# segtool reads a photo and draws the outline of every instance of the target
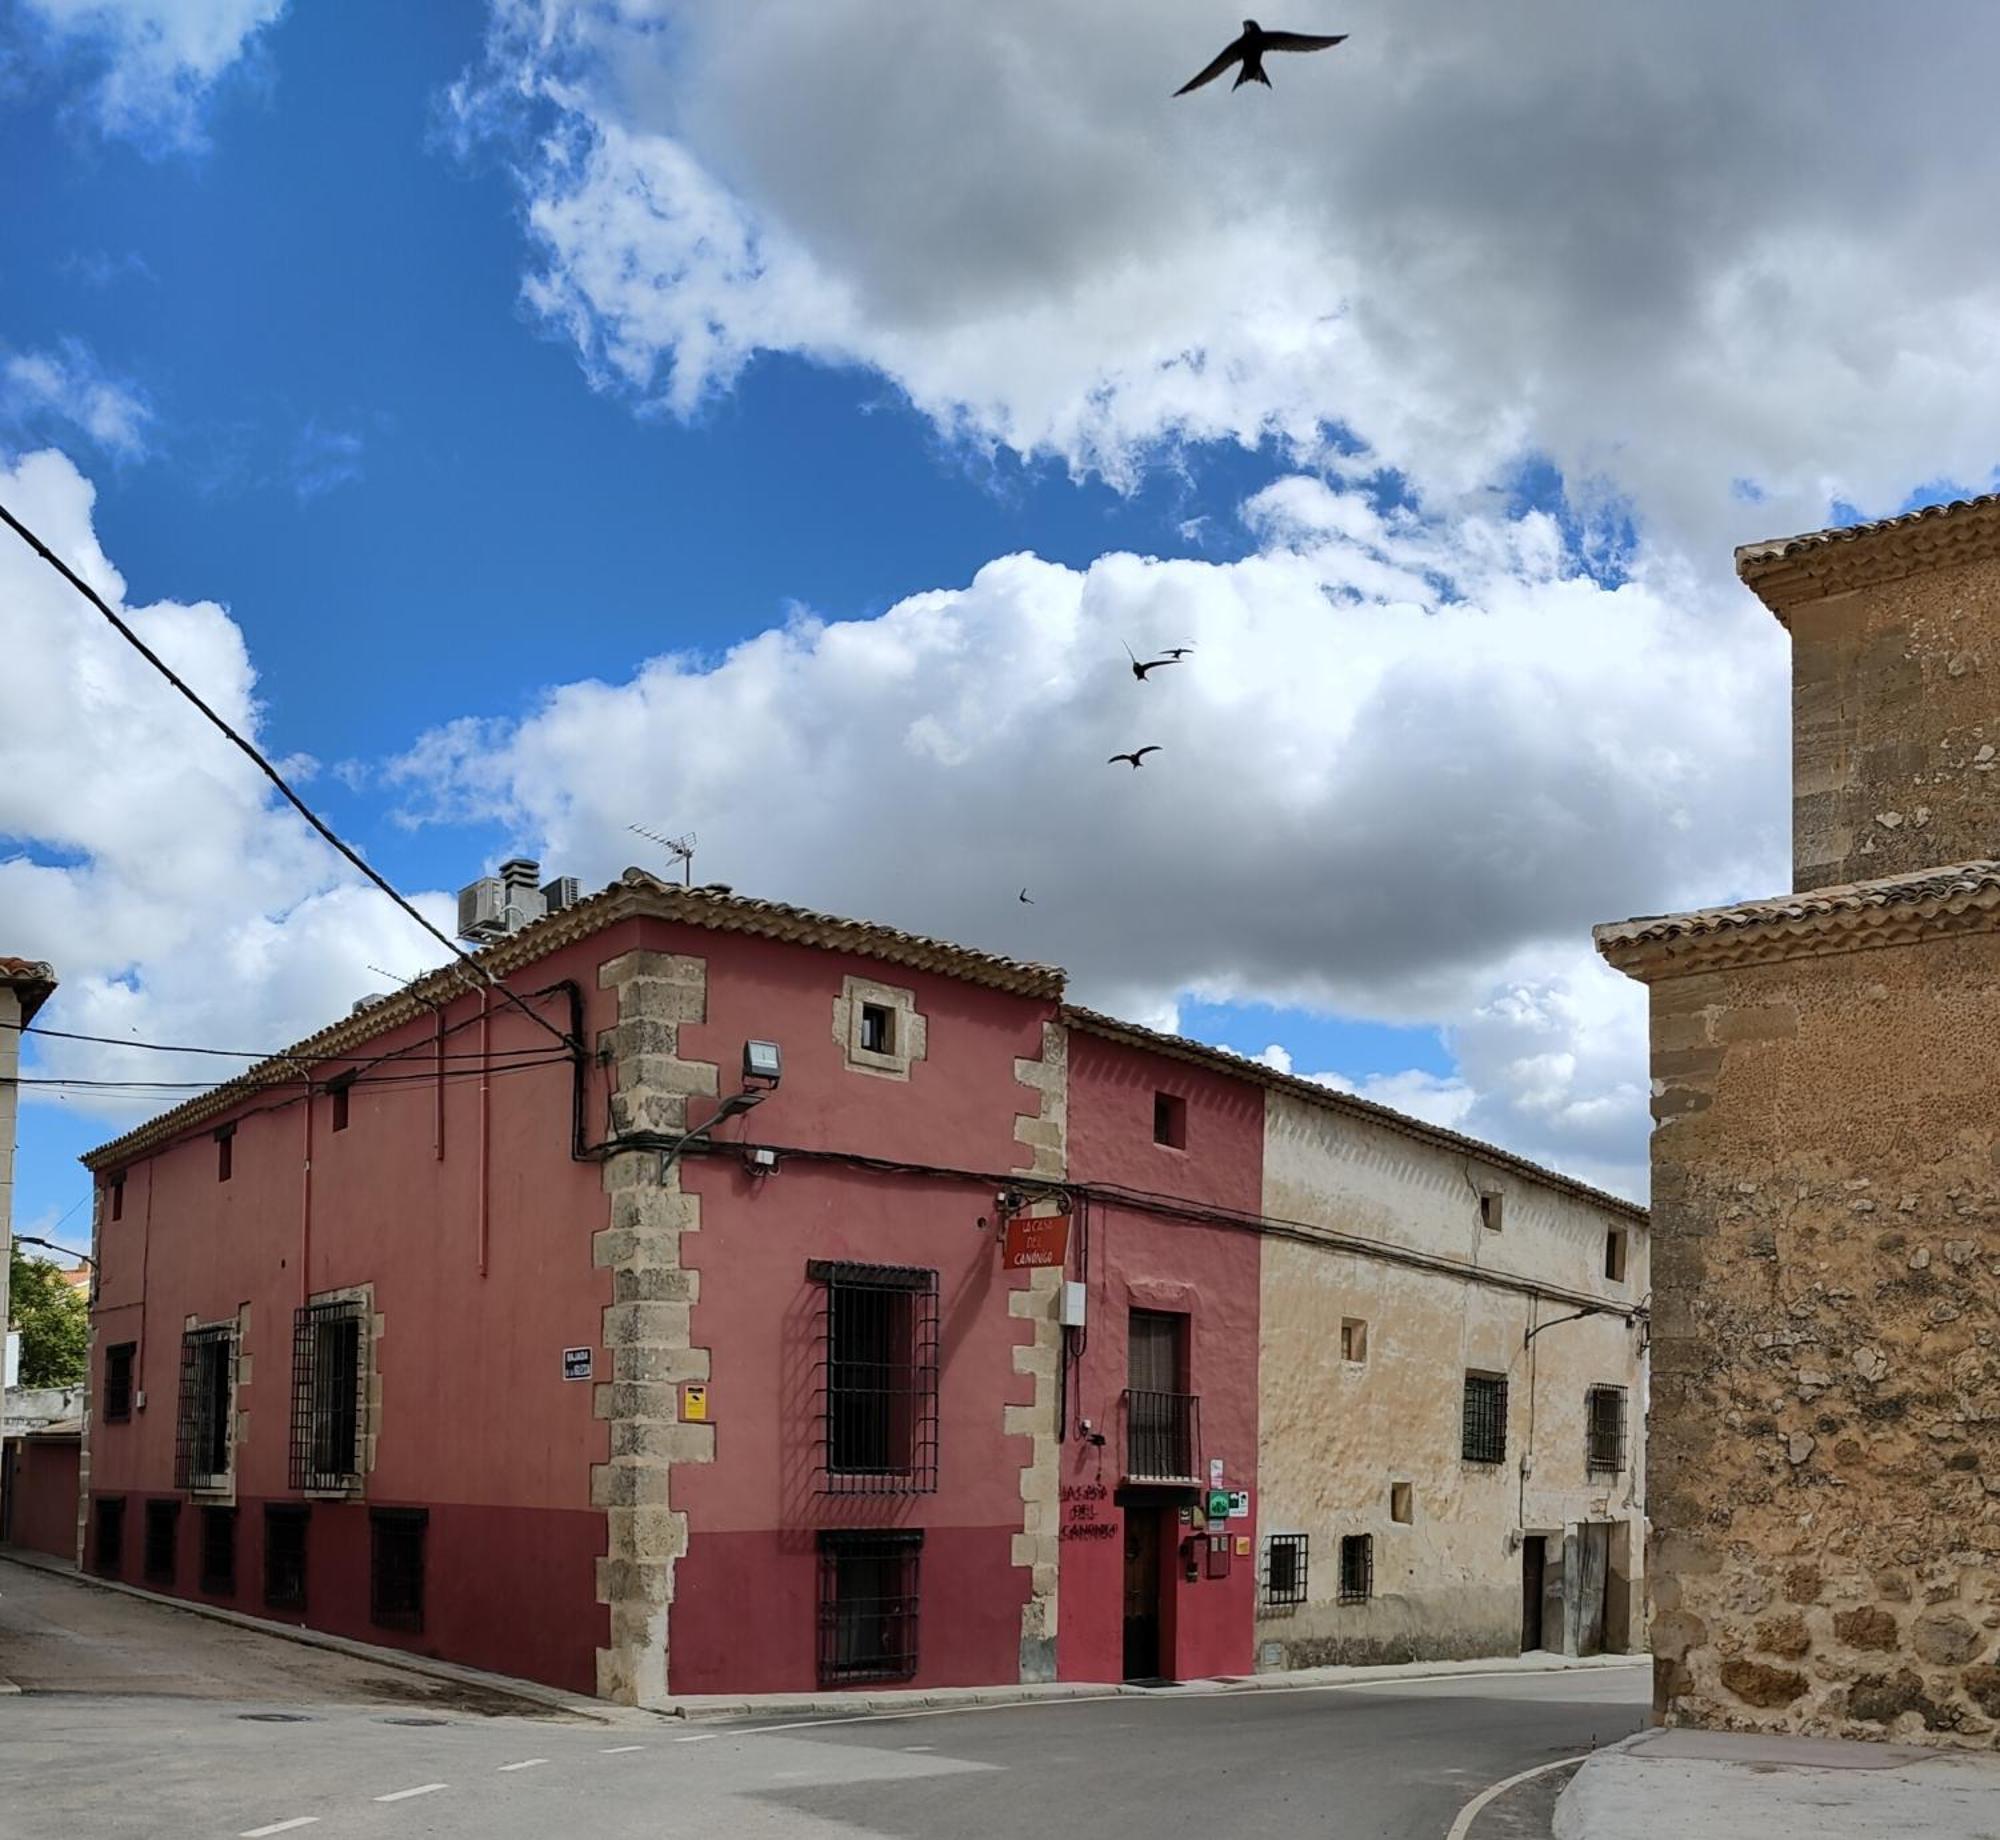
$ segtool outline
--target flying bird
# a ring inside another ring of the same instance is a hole
[[[1142,662],[1131,651],[1128,643],[1125,648],[1131,661],[1131,669],[1135,679],[1144,682],[1152,669],[1179,662],[1178,658],[1164,657]]]
[[[1114,764],[1120,761],[1128,761],[1135,771],[1139,768],[1145,755],[1161,750],[1160,744],[1149,744],[1131,752],[1115,754],[1107,759],[1107,764]]]
[[[1265,30],[1256,21],[1245,19],[1241,35],[1225,48],[1209,65],[1174,94],[1180,97],[1213,81],[1235,63],[1243,65],[1232,90],[1252,81],[1271,86],[1262,61],[1266,53],[1275,51],[1306,52],[1328,48],[1343,42],[1348,35],[1321,35]]]
[[[1163,648],[1163,659],[1172,662],[1179,662],[1186,656],[1191,654],[1194,648],[1189,645],[1169,648]]]
[[[1018,898],[1022,904],[1035,904],[1024,886],[1020,891]]]

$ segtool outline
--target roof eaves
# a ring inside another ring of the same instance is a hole
[[[59,985],[53,968],[48,962],[10,956],[0,956],[0,984],[15,989],[21,1008],[21,1026],[26,1027]]]
[[[1395,1131],[1440,1149],[1468,1156],[1645,1223],[1651,1219],[1647,1208],[1475,1138],[1415,1118],[1384,1105],[1273,1068],[1230,1051],[1150,1029],[1077,1006],[1064,1005],[1063,1018],[1074,1028],[1167,1057],[1193,1063]]]
[[[1745,545],[1734,551],[1737,574],[1782,622],[1798,607],[1829,596],[1898,579],[1921,571],[2000,555],[2000,492],[1920,508],[1898,516]]]

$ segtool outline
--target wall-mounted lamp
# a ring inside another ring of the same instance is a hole
[[[767,1088],[774,1088],[781,1082],[782,1060],[780,1046],[776,1042],[760,1040],[747,1040],[743,1050],[742,1074],[746,1082],[757,1081]]]
[[[723,1099],[713,1116],[685,1132],[675,1143],[661,1153],[659,1176],[664,1183],[673,1164],[690,1143],[705,1139],[719,1125],[760,1105],[780,1083],[782,1067],[780,1046],[772,1041],[747,1040],[743,1052],[744,1089]],[[775,1153],[769,1153],[773,1159],[768,1167],[775,1167]]]

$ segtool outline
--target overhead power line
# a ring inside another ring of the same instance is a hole
[[[160,1043],[131,1037],[116,1037],[52,1029],[36,1024],[0,1022],[0,1028],[40,1037],[165,1053],[259,1061],[300,1057],[296,1049],[240,1050],[185,1044]],[[476,1050],[449,1051],[443,1059],[489,1059],[497,1063],[512,1057],[551,1052],[538,1047],[495,1049],[487,1056]],[[379,1053],[326,1054],[310,1056],[317,1064],[356,1060],[373,1062],[386,1057]],[[394,1052],[401,1054],[424,1052],[430,1045],[426,1039]]]
[[[473,957],[422,915],[385,877],[347,844],[310,808],[255,745],[240,734],[158,656],[117,612],[32,530],[0,502],[0,519],[102,615],[107,622],[275,786],[281,795],[331,847],[489,987],[572,1050],[578,1047],[565,1033],[534,1012]]]

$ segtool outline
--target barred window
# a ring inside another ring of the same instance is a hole
[[[918,1665],[920,1531],[879,1532],[839,1530],[819,1533],[818,1676],[821,1685],[913,1678]]]
[[[822,1358],[825,1408],[824,1490],[831,1493],[923,1493],[937,1487],[938,1275],[935,1270],[813,1260],[807,1277],[823,1286]]]
[[[1368,1601],[1372,1595],[1372,1534],[1343,1536],[1340,1546],[1340,1568],[1338,1601],[1345,1604]]]
[[[122,1575],[124,1567],[123,1555],[126,1502],[123,1497],[109,1497],[96,1500],[96,1569],[97,1575],[114,1578]]]
[[[1506,1460],[1508,1384],[1503,1376],[1470,1373],[1465,1376],[1464,1389],[1462,1454],[1465,1461],[1498,1465]]]
[[[1589,1388],[1587,1395],[1587,1470],[1591,1473],[1617,1473],[1624,1468],[1626,1449],[1626,1394],[1623,1388],[1605,1385]]]
[[[143,1562],[143,1579],[148,1583],[173,1587],[177,1578],[177,1538],[181,1504],[178,1499],[153,1499],[145,1503]]]
[[[104,1377],[104,1417],[107,1422],[129,1421],[132,1409],[132,1382],[136,1343],[111,1344],[106,1350]]]
[[[175,1487],[198,1491],[226,1489],[231,1471],[235,1329],[230,1323],[188,1330],[184,1333],[177,1433]]]
[[[424,1621],[428,1510],[416,1509],[378,1509],[371,1511],[371,1621],[378,1626],[422,1631]]]
[[[202,1592],[213,1595],[234,1595],[236,1584],[236,1539],[237,1509],[225,1506],[204,1506],[200,1512],[200,1560],[199,1583]]]
[[[289,1486],[302,1491],[351,1493],[361,1488],[365,1456],[366,1384],[365,1342],[367,1303],[361,1298],[310,1303],[295,1312],[294,1367]]]
[[[1308,1536],[1303,1534],[1272,1534],[1266,1539],[1263,1597],[1268,1606],[1295,1605],[1306,1602],[1308,1595]]]
[[[267,1504],[264,1513],[264,1603],[268,1608],[304,1611],[307,1600],[307,1538],[311,1511],[308,1506]]]

